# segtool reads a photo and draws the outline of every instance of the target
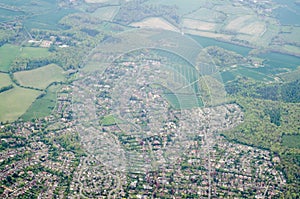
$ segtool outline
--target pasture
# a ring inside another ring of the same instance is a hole
[[[11,85],[12,83],[12,82],[8,74],[2,73],[0,73],[0,88]]]
[[[287,147],[290,148],[300,148],[300,135],[284,135],[282,138],[282,145]]]
[[[6,92],[0,93],[0,121],[4,122],[9,121],[9,122],[14,121],[20,117],[28,108],[32,103],[41,93],[42,92],[34,90],[21,88],[20,87],[16,87]]]
[[[47,10],[36,15],[29,17],[28,18],[28,19],[24,21],[24,25],[29,29],[38,28],[38,29],[57,30],[64,29],[66,28],[59,24],[59,21],[64,17],[75,12],[74,10],[70,9],[62,9],[56,10],[58,9],[54,8],[50,10]]]
[[[300,66],[297,70],[282,74],[279,75],[279,76],[282,80],[287,82],[290,81],[294,81],[300,79]]]
[[[15,58],[20,54],[20,47],[15,45],[7,44],[6,44],[0,47],[0,71],[7,72],[9,71],[10,67],[10,65]]]
[[[48,88],[45,95],[35,100],[28,109],[21,117],[24,121],[29,121],[33,119],[46,117],[46,116],[50,115],[52,111],[56,105],[57,91],[62,87],[59,85],[53,85]]]
[[[15,18],[20,17],[25,15],[25,13],[21,11],[13,10],[12,9],[0,8],[0,18],[4,19],[2,21],[14,20]]]
[[[62,68],[54,64],[50,64],[33,70],[25,71],[18,72],[14,73],[14,76],[18,82],[22,85],[27,87],[31,87],[40,89],[44,89],[49,85],[54,82],[61,82],[65,80],[64,72]]]
[[[234,73],[238,75],[246,77],[251,78],[258,81],[273,81],[274,79],[269,76],[266,75],[262,73],[258,72],[253,69],[244,67],[239,67],[236,69],[231,71]]]
[[[101,20],[111,21],[117,13],[119,9],[119,6],[109,6],[107,7],[101,7],[97,9],[97,10],[92,13],[92,17],[93,16],[100,19]]]
[[[28,47],[24,47],[20,49],[20,57],[25,58],[33,58],[31,59],[38,58],[43,58],[49,56],[51,54],[48,50],[47,48]]]
[[[178,8],[179,15],[183,16],[181,15],[187,14],[193,11],[195,11],[201,7],[205,2],[202,3],[198,1],[192,0],[184,0],[186,1],[179,0],[175,0],[171,1],[167,0],[151,0],[146,3],[151,4],[158,5],[160,4],[172,6],[176,5]]]
[[[227,82],[235,80],[236,76],[231,72],[229,71],[225,71],[221,73],[221,76],[224,83],[228,83]]]
[[[8,44],[6,44],[0,47],[0,71],[7,72],[10,70],[10,65],[17,57],[31,59],[43,58],[47,57],[51,54],[48,50],[47,48],[31,47],[22,47],[14,45]]]

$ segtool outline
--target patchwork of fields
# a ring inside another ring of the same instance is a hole
[[[16,80],[22,87],[15,85],[8,74],[4,73],[0,73],[0,89],[7,86],[14,85],[10,89],[0,93],[0,121],[4,122],[9,121],[13,121],[17,119],[21,116],[25,120],[30,120],[37,117],[44,117],[50,114],[54,107],[56,103],[56,93],[60,86],[54,85],[45,90],[49,85],[55,82],[63,82],[66,80],[64,72],[62,68],[54,64],[51,64],[46,66],[32,70],[26,71],[22,71],[14,73],[14,76]],[[37,99],[43,92],[47,92],[45,95]],[[23,87],[29,87],[27,88],[21,88]],[[39,89],[41,90],[34,90]]]
[[[45,58],[52,54],[46,49],[48,48],[30,47],[21,47],[16,45],[6,44],[0,47],[0,71],[5,72],[6,72],[10,71],[11,67],[11,63],[18,58],[32,59]]]

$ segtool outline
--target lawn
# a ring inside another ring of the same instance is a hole
[[[49,85],[54,82],[61,82],[65,80],[64,72],[63,69],[58,66],[54,64],[50,64],[43,67],[32,70],[27,71],[23,71],[14,73],[14,75],[16,79],[20,84],[24,86],[42,89],[44,89]]]
[[[28,109],[21,117],[24,121],[29,121],[33,119],[46,117],[46,116],[50,115],[56,104],[57,92],[61,87],[60,85],[53,85],[48,88],[46,94],[43,96],[35,100],[32,104]]]
[[[6,44],[0,47],[0,71],[7,72],[9,71],[11,62],[20,54],[20,47],[18,46],[13,45],[9,44]]]
[[[20,117],[28,108],[32,103],[41,93],[40,91],[31,90],[18,87],[16,87],[6,92],[0,93],[0,121],[4,122],[9,121],[9,122],[14,121]]]

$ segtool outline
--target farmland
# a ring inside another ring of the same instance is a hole
[[[212,31],[212,32],[216,30],[216,24],[208,22],[201,21],[192,19],[184,19],[183,22],[184,27],[191,29],[193,29],[205,31]]]
[[[9,86],[11,83],[12,85],[12,82],[8,74],[2,73],[0,73],[0,90],[2,87]]]
[[[40,91],[31,90],[18,87],[16,87],[8,91],[1,93],[0,94],[0,121],[4,122],[9,121],[13,121],[17,119],[26,111],[31,104],[41,93]]]
[[[100,20],[104,20],[111,21],[118,11],[119,10],[119,6],[109,6],[105,7],[101,7],[99,8],[91,14],[93,16],[100,19]]]
[[[169,23],[163,19],[161,18],[147,18],[142,21],[129,24],[134,27],[149,28],[155,28],[169,30],[174,31],[178,31],[178,28]]]
[[[290,148],[300,148],[300,135],[284,135],[282,139],[282,145]]]
[[[16,60],[21,58],[26,59],[34,59],[45,58],[52,54],[46,49],[48,48],[30,47],[21,47],[16,45],[6,44],[0,47],[0,71],[4,72],[8,72],[11,68],[11,64]]]
[[[20,47],[15,45],[14,45],[7,44],[0,47],[0,71],[8,72],[9,71],[11,62],[20,54]]]
[[[57,91],[62,87],[59,85],[55,85],[51,86],[47,89],[45,94],[34,101],[28,109],[21,117],[24,121],[29,121],[33,119],[46,117],[46,116],[50,115],[56,104],[57,103],[56,98],[57,100]]]
[[[30,59],[39,58],[43,58],[49,56],[51,54],[48,50],[47,48],[43,48],[29,47],[25,47],[20,49],[20,57],[25,58],[32,58]]]
[[[54,64],[52,64],[36,69],[27,71],[23,71],[14,73],[14,75],[17,81],[22,85],[27,87],[31,87],[35,88],[44,89],[50,84],[54,82],[60,82],[65,80],[64,74],[63,73],[63,69],[58,66]]]

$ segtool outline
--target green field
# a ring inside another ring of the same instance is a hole
[[[31,90],[18,87],[15,87],[15,88],[5,92],[1,93],[0,94],[0,121],[4,122],[9,121],[13,121],[19,118],[28,108],[32,103],[41,93],[40,91]]]
[[[282,80],[286,82],[293,81],[300,79],[300,66],[297,70],[282,74],[279,75],[279,76]]]
[[[58,66],[54,64],[49,64],[49,65],[39,68],[33,70],[25,71],[18,72],[14,73],[14,75],[16,79],[20,84],[24,86],[42,89],[44,89],[50,84],[54,82],[61,82],[65,80],[64,72],[63,69]]]
[[[12,82],[8,74],[0,73],[0,88],[11,85],[12,83]]]
[[[222,72],[221,75],[224,83],[226,83],[230,81],[233,81],[236,77],[234,74],[228,71],[224,71],[226,72]]]
[[[217,22],[222,22],[226,19],[226,15],[224,13],[217,11],[205,8],[202,8],[184,17],[189,18],[199,20],[210,22],[214,22],[219,23]],[[211,16],[212,17],[207,17],[207,16]]]
[[[23,47],[25,48],[21,48],[20,51],[21,52],[20,57],[25,58],[33,58],[31,59],[38,58],[43,58],[49,56],[51,54],[48,50],[47,48],[31,47]]]
[[[47,48],[31,47],[22,47],[14,45],[8,44],[6,44],[0,47],[0,71],[7,72],[10,70],[10,65],[17,57],[31,59],[43,58],[47,57],[51,54],[48,50]]]
[[[240,67],[227,71],[221,73],[222,78],[225,83],[233,80],[238,76],[250,78],[259,81],[264,81],[268,82],[269,81],[273,81],[274,79],[272,77],[268,76],[267,75],[257,71],[255,69],[244,67]]]
[[[114,17],[118,11],[119,10],[119,6],[109,6],[107,7],[101,7],[96,10],[96,11],[92,13],[92,17],[93,16],[100,19],[100,20],[104,20],[111,21]]]
[[[290,148],[300,148],[300,135],[284,135],[282,139],[282,145]]]
[[[103,116],[105,117],[101,118],[100,123],[102,126],[109,126],[114,125],[118,122],[119,122],[121,121],[117,121],[117,119],[112,115],[106,115],[108,116]]]
[[[6,44],[0,47],[0,71],[8,72],[9,71],[11,62],[20,54],[20,47],[18,46],[13,45],[9,44]]]
[[[167,100],[173,108],[178,109],[190,109],[198,107],[202,107],[203,105],[203,103],[200,98],[195,95],[189,94],[181,94],[167,93],[163,95]]]
[[[20,117],[25,121],[29,121],[33,119],[45,117],[49,115],[50,115],[56,104],[57,92],[61,87],[60,85],[53,85],[48,88],[46,94],[43,96],[35,100],[32,104],[28,109],[25,114],[24,114]]]
[[[159,4],[172,6],[176,5],[178,7],[178,11],[180,15],[183,15],[194,10],[196,10],[201,7],[203,3],[200,2],[202,1],[188,0],[183,1],[181,0],[175,0],[171,1],[167,0],[151,0],[146,3],[150,4],[159,5]]]
[[[25,14],[25,12],[19,11],[9,10],[11,9],[0,8],[0,18],[4,20],[0,20],[3,21],[13,20],[17,17],[24,16]]]

